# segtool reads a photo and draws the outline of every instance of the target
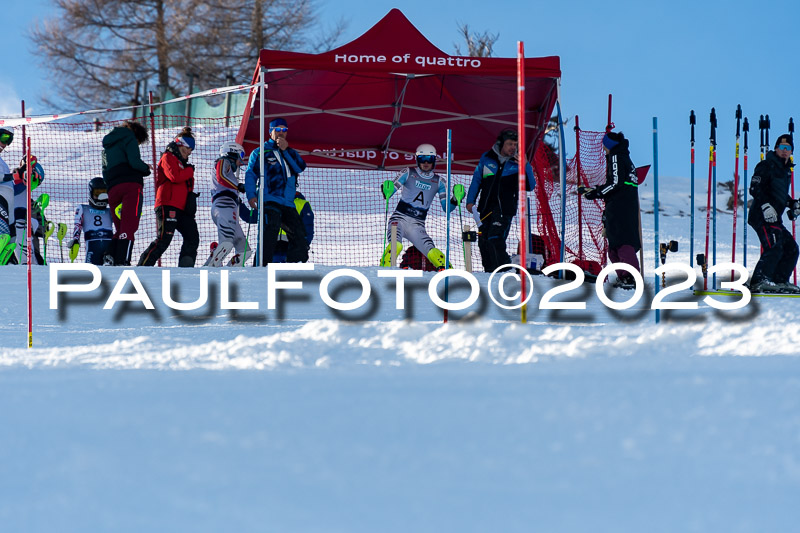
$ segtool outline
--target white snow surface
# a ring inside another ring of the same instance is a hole
[[[536,309],[540,295],[561,282],[537,275],[527,324],[520,323],[518,311],[502,311],[484,297],[469,310],[452,312],[446,325],[426,294],[431,273],[409,284],[405,310],[395,310],[393,282],[377,278],[377,268],[358,268],[370,281],[373,295],[363,310],[334,313],[320,300],[318,285],[334,266],[285,277],[304,281],[304,291],[287,291],[276,310],[267,309],[267,275],[263,269],[230,270],[232,300],[258,302],[259,310],[220,310],[220,272],[209,272],[209,303],[195,311],[174,311],[161,301],[161,269],[133,268],[157,310],[145,311],[139,303],[118,303],[111,311],[102,308],[123,269],[102,267],[103,285],[92,294],[66,296],[57,310],[48,309],[49,269],[34,267],[34,347],[27,348],[26,273],[22,266],[2,269],[4,347],[0,355],[0,530],[11,532],[89,531],[296,532],[555,532],[796,531],[800,490],[800,334],[797,299],[761,297],[739,311],[720,312],[687,293],[672,298],[699,302],[696,311],[662,311],[660,325],[648,307],[653,291],[652,191],[642,189],[647,291],[633,310],[612,312],[598,301],[592,284],[555,300],[586,301],[586,310],[553,311]],[[662,179],[660,241],[679,240],[680,250],[667,261],[688,262],[688,179]],[[201,269],[171,269],[173,298],[184,303],[199,298]],[[730,214],[719,213],[719,257],[730,257]],[[695,253],[701,248],[706,214],[697,211]],[[758,256],[758,244],[752,232],[747,243],[750,271]],[[339,301],[353,301],[359,293],[351,285],[338,290]],[[453,283],[452,300],[464,299],[467,289]],[[617,301],[631,294],[607,291]],[[489,275],[475,275],[485,288]]]

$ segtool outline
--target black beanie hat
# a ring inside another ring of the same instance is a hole
[[[779,136],[776,140],[775,144],[774,149],[777,149],[780,144],[788,144],[792,147],[792,151],[794,150],[794,146],[791,134],[787,134],[783,134]]]
[[[502,145],[507,140],[518,141],[518,135],[516,130],[508,128],[500,132],[496,140]]]

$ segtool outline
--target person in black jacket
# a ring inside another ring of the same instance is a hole
[[[640,270],[637,253],[640,249],[638,181],[634,165],[629,155],[629,142],[622,133],[608,132],[603,139],[603,148],[606,154],[606,182],[595,188],[580,188],[579,192],[588,200],[602,199],[606,202],[603,217],[604,232],[608,241],[608,256],[612,263],[624,262]],[[634,287],[634,280],[630,273],[623,270],[617,270],[617,281],[614,286],[628,289]]]
[[[116,127],[103,138],[103,167],[102,174],[108,188],[108,200],[115,232],[104,259],[105,265],[129,265],[135,234],[138,229],[142,206],[144,177],[151,175],[150,167],[142,161],[139,146],[148,140],[147,130],[136,121],[126,121],[120,126]]]
[[[512,220],[516,214],[519,200],[519,168],[517,156],[518,146],[518,138],[516,130],[506,129],[500,133],[492,149],[482,155],[476,168],[466,198],[466,210],[472,214],[476,203],[478,212],[483,223],[478,241],[483,267],[486,272],[492,272],[502,265],[512,263],[506,248],[506,243]],[[531,191],[535,185],[532,166],[526,162],[526,190]]]
[[[748,223],[756,231],[762,247],[762,254],[755,268],[750,284],[750,289],[755,292],[779,292],[800,293],[800,288],[789,282],[789,278],[797,262],[798,256],[798,246],[792,235],[783,224],[782,213],[788,208],[787,216],[792,220],[800,216],[800,202],[791,198],[788,193],[791,181],[793,142],[791,134],[782,134],[776,141],[774,151],[769,151],[764,159],[755,167],[749,191],[753,198],[752,207],[748,214]]]

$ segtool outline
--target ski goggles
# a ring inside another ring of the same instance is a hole
[[[3,131],[0,135],[0,143],[5,144],[3,145],[8,145],[12,142],[14,137],[13,132],[5,131]]]
[[[273,131],[283,133],[288,132],[288,127],[284,126],[275,126],[277,127],[273,127],[271,131]]]
[[[425,156],[417,156],[417,162],[420,163],[425,163],[434,164],[436,161],[436,156],[431,155],[427,155]]]
[[[787,144],[781,144],[776,148],[783,150],[793,151],[791,145]]]

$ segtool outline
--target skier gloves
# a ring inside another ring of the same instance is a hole
[[[772,223],[777,222],[778,216],[776,210],[768,203],[764,203],[761,207],[763,213],[764,219],[767,223]]]

